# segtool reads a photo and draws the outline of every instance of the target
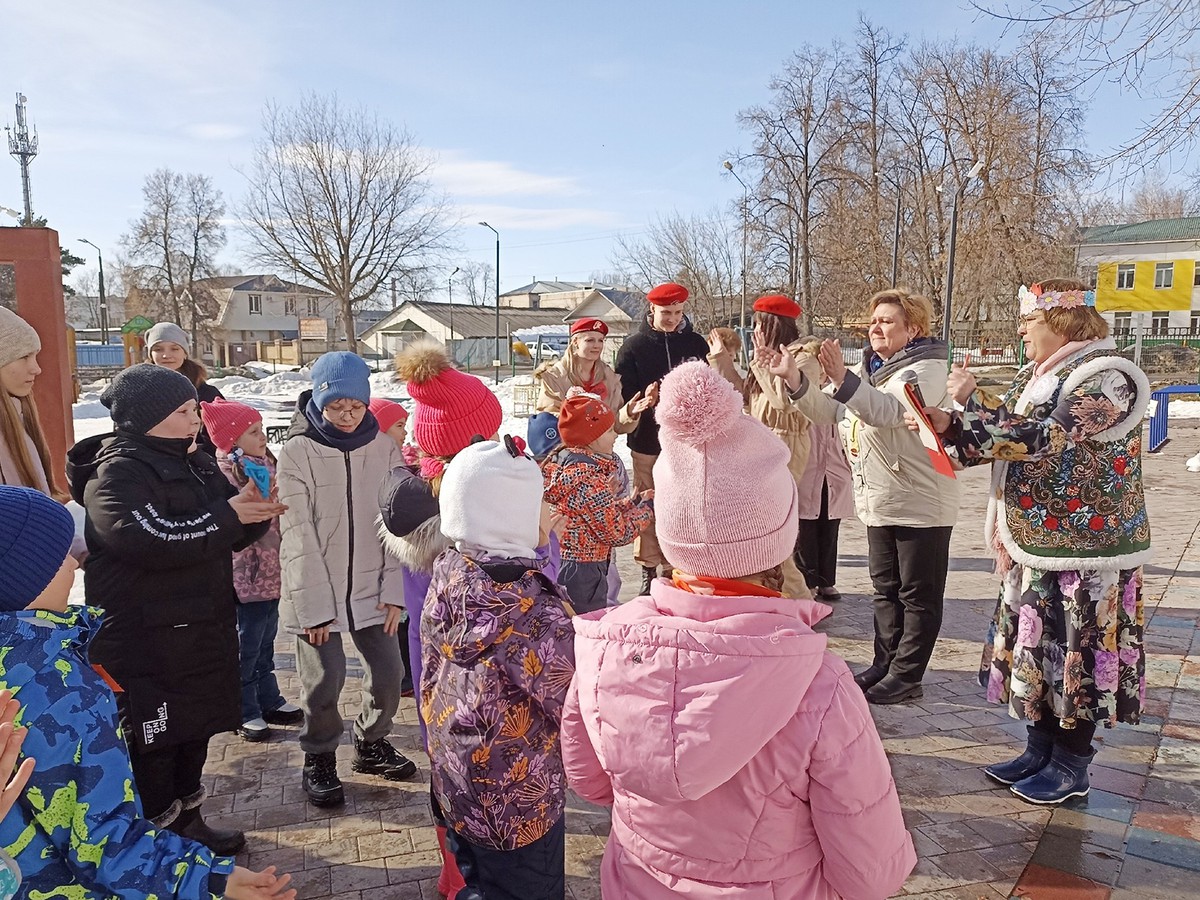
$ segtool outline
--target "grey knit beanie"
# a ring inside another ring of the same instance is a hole
[[[177,324],[169,322],[161,322],[154,325],[146,332],[145,345],[147,356],[150,353],[156,343],[167,341],[176,343],[182,347],[190,358],[192,351],[190,339],[186,332]]]
[[[187,401],[198,402],[197,393],[189,378],[177,372],[149,364],[138,364],[122,371],[101,394],[101,403],[110,410],[116,430],[127,434],[144,435]]]
[[[35,329],[14,312],[5,307],[0,306],[0,366],[5,366],[32,353],[38,353],[41,349],[40,339]]]

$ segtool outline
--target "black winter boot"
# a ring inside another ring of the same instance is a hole
[[[170,825],[170,829],[181,836],[205,845],[214,853],[221,856],[232,856],[245,846],[245,833],[236,830],[214,829],[205,822],[198,807],[183,810],[174,822]]]
[[[1027,747],[1021,755],[1010,761],[989,766],[984,769],[984,774],[993,780],[1004,785],[1012,785],[1040,771],[1050,760],[1053,747],[1053,740],[1052,736],[1031,726],[1028,730],[1028,740]]]
[[[338,805],[344,804],[344,791],[337,773],[335,752],[326,753],[306,753],[302,779],[302,786],[311,803],[319,807]]]
[[[417,773],[417,765],[394,748],[385,737],[370,743],[359,740],[356,736],[354,743],[356,753],[352,765],[353,771],[380,775],[389,780],[398,781],[410,778]]]
[[[649,595],[652,582],[656,579],[657,575],[656,567],[650,566],[650,567],[642,566],[642,580],[640,588],[639,596],[645,596]]]

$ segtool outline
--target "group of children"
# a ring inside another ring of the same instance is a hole
[[[387,740],[401,693],[402,645],[407,644],[431,773],[431,802],[444,858],[438,890],[459,900],[563,898],[566,788],[613,807],[613,827],[602,870],[602,890],[610,896],[883,897],[898,888],[915,862],[881,743],[847,667],[810,628],[828,608],[779,596],[781,566],[796,545],[798,500],[787,449],[769,430],[743,413],[741,395],[704,363],[685,363],[664,379],[658,417],[664,432],[654,492],[631,495],[624,466],[614,454],[613,412],[598,397],[578,390],[567,395],[539,465],[520,439],[501,435],[500,403],[479,379],[454,369],[441,346],[417,344],[396,360],[416,410],[371,398],[367,366],[351,353],[329,353],[317,361],[278,460],[268,450],[257,411],[218,398],[198,409],[191,382],[167,369],[140,366],[123,372],[105,394],[116,434],[81,442],[71,453],[71,489],[87,509],[87,585],[90,607],[69,609],[71,516],[50,498],[17,487],[0,490],[0,628],[11,651],[0,659],[0,685],[17,695],[37,769],[19,809],[0,825],[0,840],[37,890],[80,884],[79,896],[290,897],[286,876],[237,869],[230,858],[243,837],[204,824],[200,778],[209,736],[236,728],[248,741],[268,737],[270,725],[302,722],[303,786],[314,805],[342,802],[335,752],[344,728],[338,704],[346,673],[343,636],[348,634],[364,667],[362,707],[353,725],[353,769],[394,779],[412,778],[417,768]],[[676,571],[635,601],[607,610],[612,548],[630,542],[652,518]],[[301,707],[285,702],[274,675],[272,650],[279,621],[295,636]],[[217,459],[192,451],[202,417]],[[416,451],[403,449],[410,424]]]

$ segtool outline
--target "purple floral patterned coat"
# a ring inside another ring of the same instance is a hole
[[[280,599],[281,592],[280,547],[281,538],[279,517],[271,520],[267,534],[242,551],[233,553],[233,573],[235,593],[240,603],[246,603]],[[216,458],[218,465],[227,478],[240,490],[246,484],[247,478],[230,457],[218,451]],[[272,455],[265,458],[251,458],[268,467],[274,486],[276,473],[276,461]]]
[[[537,560],[474,560],[451,548],[438,558],[420,624],[423,664],[420,689],[422,713],[427,725],[434,791],[448,823],[470,843],[498,850],[518,849],[542,838],[564,813],[566,784],[558,739],[563,707],[574,671],[574,632],[565,593],[540,570]]]

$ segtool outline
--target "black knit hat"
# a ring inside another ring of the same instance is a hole
[[[198,402],[196,389],[187,377],[175,371],[150,364],[138,364],[122,371],[100,396],[101,403],[110,410],[116,430],[130,434],[143,435],[163,421],[173,412],[187,401]]]
[[[75,532],[74,518],[64,506],[35,490],[22,487],[0,486],[0,612],[12,612],[24,609],[43,592],[59,571],[71,546]]]

